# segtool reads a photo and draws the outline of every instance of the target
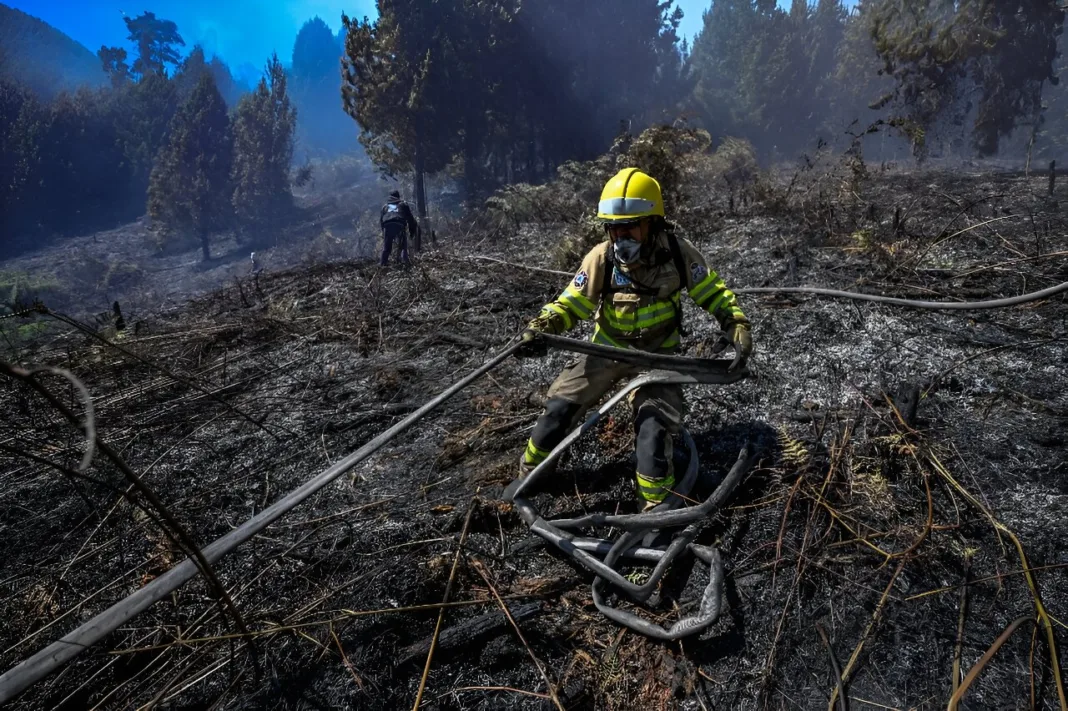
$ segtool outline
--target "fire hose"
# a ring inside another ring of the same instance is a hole
[[[697,479],[696,449],[687,432],[684,436],[691,455],[689,468],[678,491],[650,512],[635,516],[609,517],[551,522],[544,521],[520,494],[545,468],[537,469],[510,493],[522,518],[538,533],[558,541],[562,549],[575,551],[576,558],[640,600],[648,600],[655,584],[678,555],[688,549],[712,568],[709,593],[706,589],[697,623],[683,619],[668,632],[627,612],[604,606],[602,588],[595,583],[594,596],[599,608],[612,619],[651,636],[673,639],[705,627],[718,611],[722,566],[718,552],[692,543],[704,521],[736,486],[746,468],[741,457],[717,491],[700,506],[681,510],[684,498]],[[0,705],[62,666],[195,577],[198,569],[191,559],[186,559],[0,676]],[[440,405],[515,354],[523,345],[516,342],[344,459],[322,471],[238,527],[203,548],[203,555],[210,565],[237,549],[291,510],[356,466]],[[703,383],[726,384],[745,378],[746,372],[726,373],[724,362],[660,355],[607,347],[561,337],[545,336],[550,346],[656,369],[632,381],[555,450],[546,461],[555,461],[567,446],[596,423],[601,411],[606,411],[633,389],[652,382],[688,384]],[[642,586],[635,586],[610,568],[623,555],[656,562],[655,577]],[[666,550],[636,546],[638,535],[655,527],[687,526]],[[561,528],[589,525],[616,525],[627,532],[616,542],[576,537]],[[603,563],[586,551],[606,555]]]
[[[724,574],[719,550],[693,543],[697,536],[735,489],[754,462],[747,445],[743,447],[733,467],[701,505],[684,507],[699,477],[699,461],[695,443],[685,428],[680,432],[689,454],[688,469],[677,486],[662,502],[647,512],[628,515],[609,515],[597,513],[574,519],[546,520],[523,494],[545,473],[553,470],[560,457],[584,434],[594,428],[600,419],[634,390],[651,384],[732,384],[749,375],[745,370],[727,372],[727,361],[663,355],[613,348],[552,335],[538,334],[549,346],[655,369],[635,377],[563,439],[536,468],[507,487],[503,497],[512,503],[531,531],[551,543],[595,576],[592,586],[593,600],[599,611],[617,623],[649,637],[673,641],[702,631],[718,619]],[[709,566],[709,581],[702,594],[697,614],[680,619],[667,628],[607,603],[605,587],[610,584],[640,604],[649,602],[672,563],[687,551]],[[624,557],[656,564],[641,584],[630,581],[613,567]],[[603,538],[575,536],[570,530],[611,526],[625,531],[614,543]],[[683,527],[664,548],[642,544],[651,541],[664,529]]]
[[[196,576],[198,570],[192,559],[186,559],[127,597],[118,602],[0,676],[0,704],[12,699],[28,687],[64,665],[76,656],[109,635],[131,619],[166,597]],[[310,479],[235,529],[203,548],[202,553],[209,564],[213,564],[265,529],[272,523],[365,459],[454,395],[513,355],[522,345],[517,343],[505,349],[404,419],[368,442],[355,452]]]

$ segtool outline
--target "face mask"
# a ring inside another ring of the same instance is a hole
[[[641,243],[629,238],[616,239],[613,245],[614,255],[618,261],[624,264],[631,264],[635,262],[639,259],[641,250]]]

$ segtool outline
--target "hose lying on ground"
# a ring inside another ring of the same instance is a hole
[[[627,395],[640,387],[655,384],[730,384],[745,377],[748,371],[727,372],[727,361],[685,358],[605,347],[555,336],[540,336],[549,345],[567,350],[606,357],[639,366],[667,368],[677,365],[687,373],[674,370],[653,370],[632,380],[562,440],[534,470],[505,489],[504,498],[513,502],[520,516],[533,532],[553,544],[594,575],[593,598],[599,610],[615,622],[647,636],[664,640],[675,640],[697,633],[711,625],[718,617],[724,574],[719,552],[693,542],[714,513],[734,491],[753,462],[747,447],[743,448],[735,464],[719,486],[699,506],[683,508],[698,479],[699,462],[696,446],[685,428],[682,435],[690,456],[686,474],[667,498],[650,511],[634,515],[614,516],[595,514],[576,519],[546,520],[522,493],[539,477],[554,468],[556,462],[569,447]],[[608,604],[604,586],[610,584],[638,602],[649,601],[667,570],[687,549],[710,567],[709,580],[702,594],[697,614],[679,620],[667,628]],[[643,583],[631,582],[613,567],[624,556],[655,563],[654,568]],[[563,529],[611,526],[625,529],[623,535],[614,542],[593,538],[579,538]],[[643,538],[651,538],[662,529],[683,527],[663,550],[643,544]]]
[[[921,309],[942,310],[979,310],[1011,307],[1048,298],[1068,291],[1068,281],[1046,289],[1017,296],[977,302],[938,302],[907,299],[814,287],[753,287],[732,290],[737,294],[760,293],[801,293],[881,303]]]
[[[10,700],[34,683],[57,669],[196,576],[197,569],[191,559],[186,559],[146,585],[0,676],[0,704]],[[505,349],[474,371],[460,380],[407,417],[371,440],[355,452],[307,481],[235,529],[202,549],[203,556],[211,564],[231,552],[318,491],[367,458],[395,437],[471,383],[512,356],[523,344],[517,343]]]
[[[765,293],[800,293],[858,300],[896,305],[914,308],[939,310],[943,309],[956,310],[989,309],[1010,307],[1043,299],[1068,291],[1068,281],[1046,289],[1017,296],[985,301],[971,302],[941,302],[916,300],[817,287],[745,287],[731,290],[736,294]],[[573,273],[564,271],[529,267],[529,265],[518,264],[487,256],[473,255],[469,258],[487,260],[523,269],[545,272],[571,277]]]

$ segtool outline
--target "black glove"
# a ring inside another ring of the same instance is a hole
[[[548,345],[545,340],[539,337],[540,333],[534,329],[528,327],[521,335],[521,341],[522,345],[516,352],[516,356],[521,358],[536,357],[541,357],[547,354],[548,350]]]

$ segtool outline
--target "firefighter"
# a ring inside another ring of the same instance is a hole
[[[699,352],[716,352],[729,343],[736,353],[729,370],[743,369],[752,351],[750,324],[730,290],[692,243],[674,234],[673,226],[666,221],[660,184],[636,168],[626,168],[606,182],[599,201],[598,219],[603,223],[607,239],[588,252],[574,278],[557,299],[546,305],[521,335],[526,344],[520,355],[543,355],[546,346],[535,337],[538,332],[554,334],[565,332],[582,320],[594,317],[593,343],[663,354],[677,353],[682,333],[680,293],[684,287],[696,305],[715,317],[723,332],[713,343],[703,344]],[[549,388],[546,404],[521,457],[520,477],[528,475],[577,423],[580,417],[619,381],[635,377],[641,368],[598,357],[581,355],[570,362]],[[642,387],[630,394],[636,438],[636,483],[640,509],[648,510],[664,499],[675,484],[672,460],[672,436],[678,432],[686,409],[681,386],[657,384]]]
[[[395,242],[399,252],[399,259],[402,265],[409,266],[408,246],[408,238],[409,234],[414,238],[419,228],[418,224],[408,204],[402,200],[399,191],[395,190],[390,193],[389,199],[381,211],[380,222],[383,234],[383,250],[380,262],[381,266],[387,266]]]

